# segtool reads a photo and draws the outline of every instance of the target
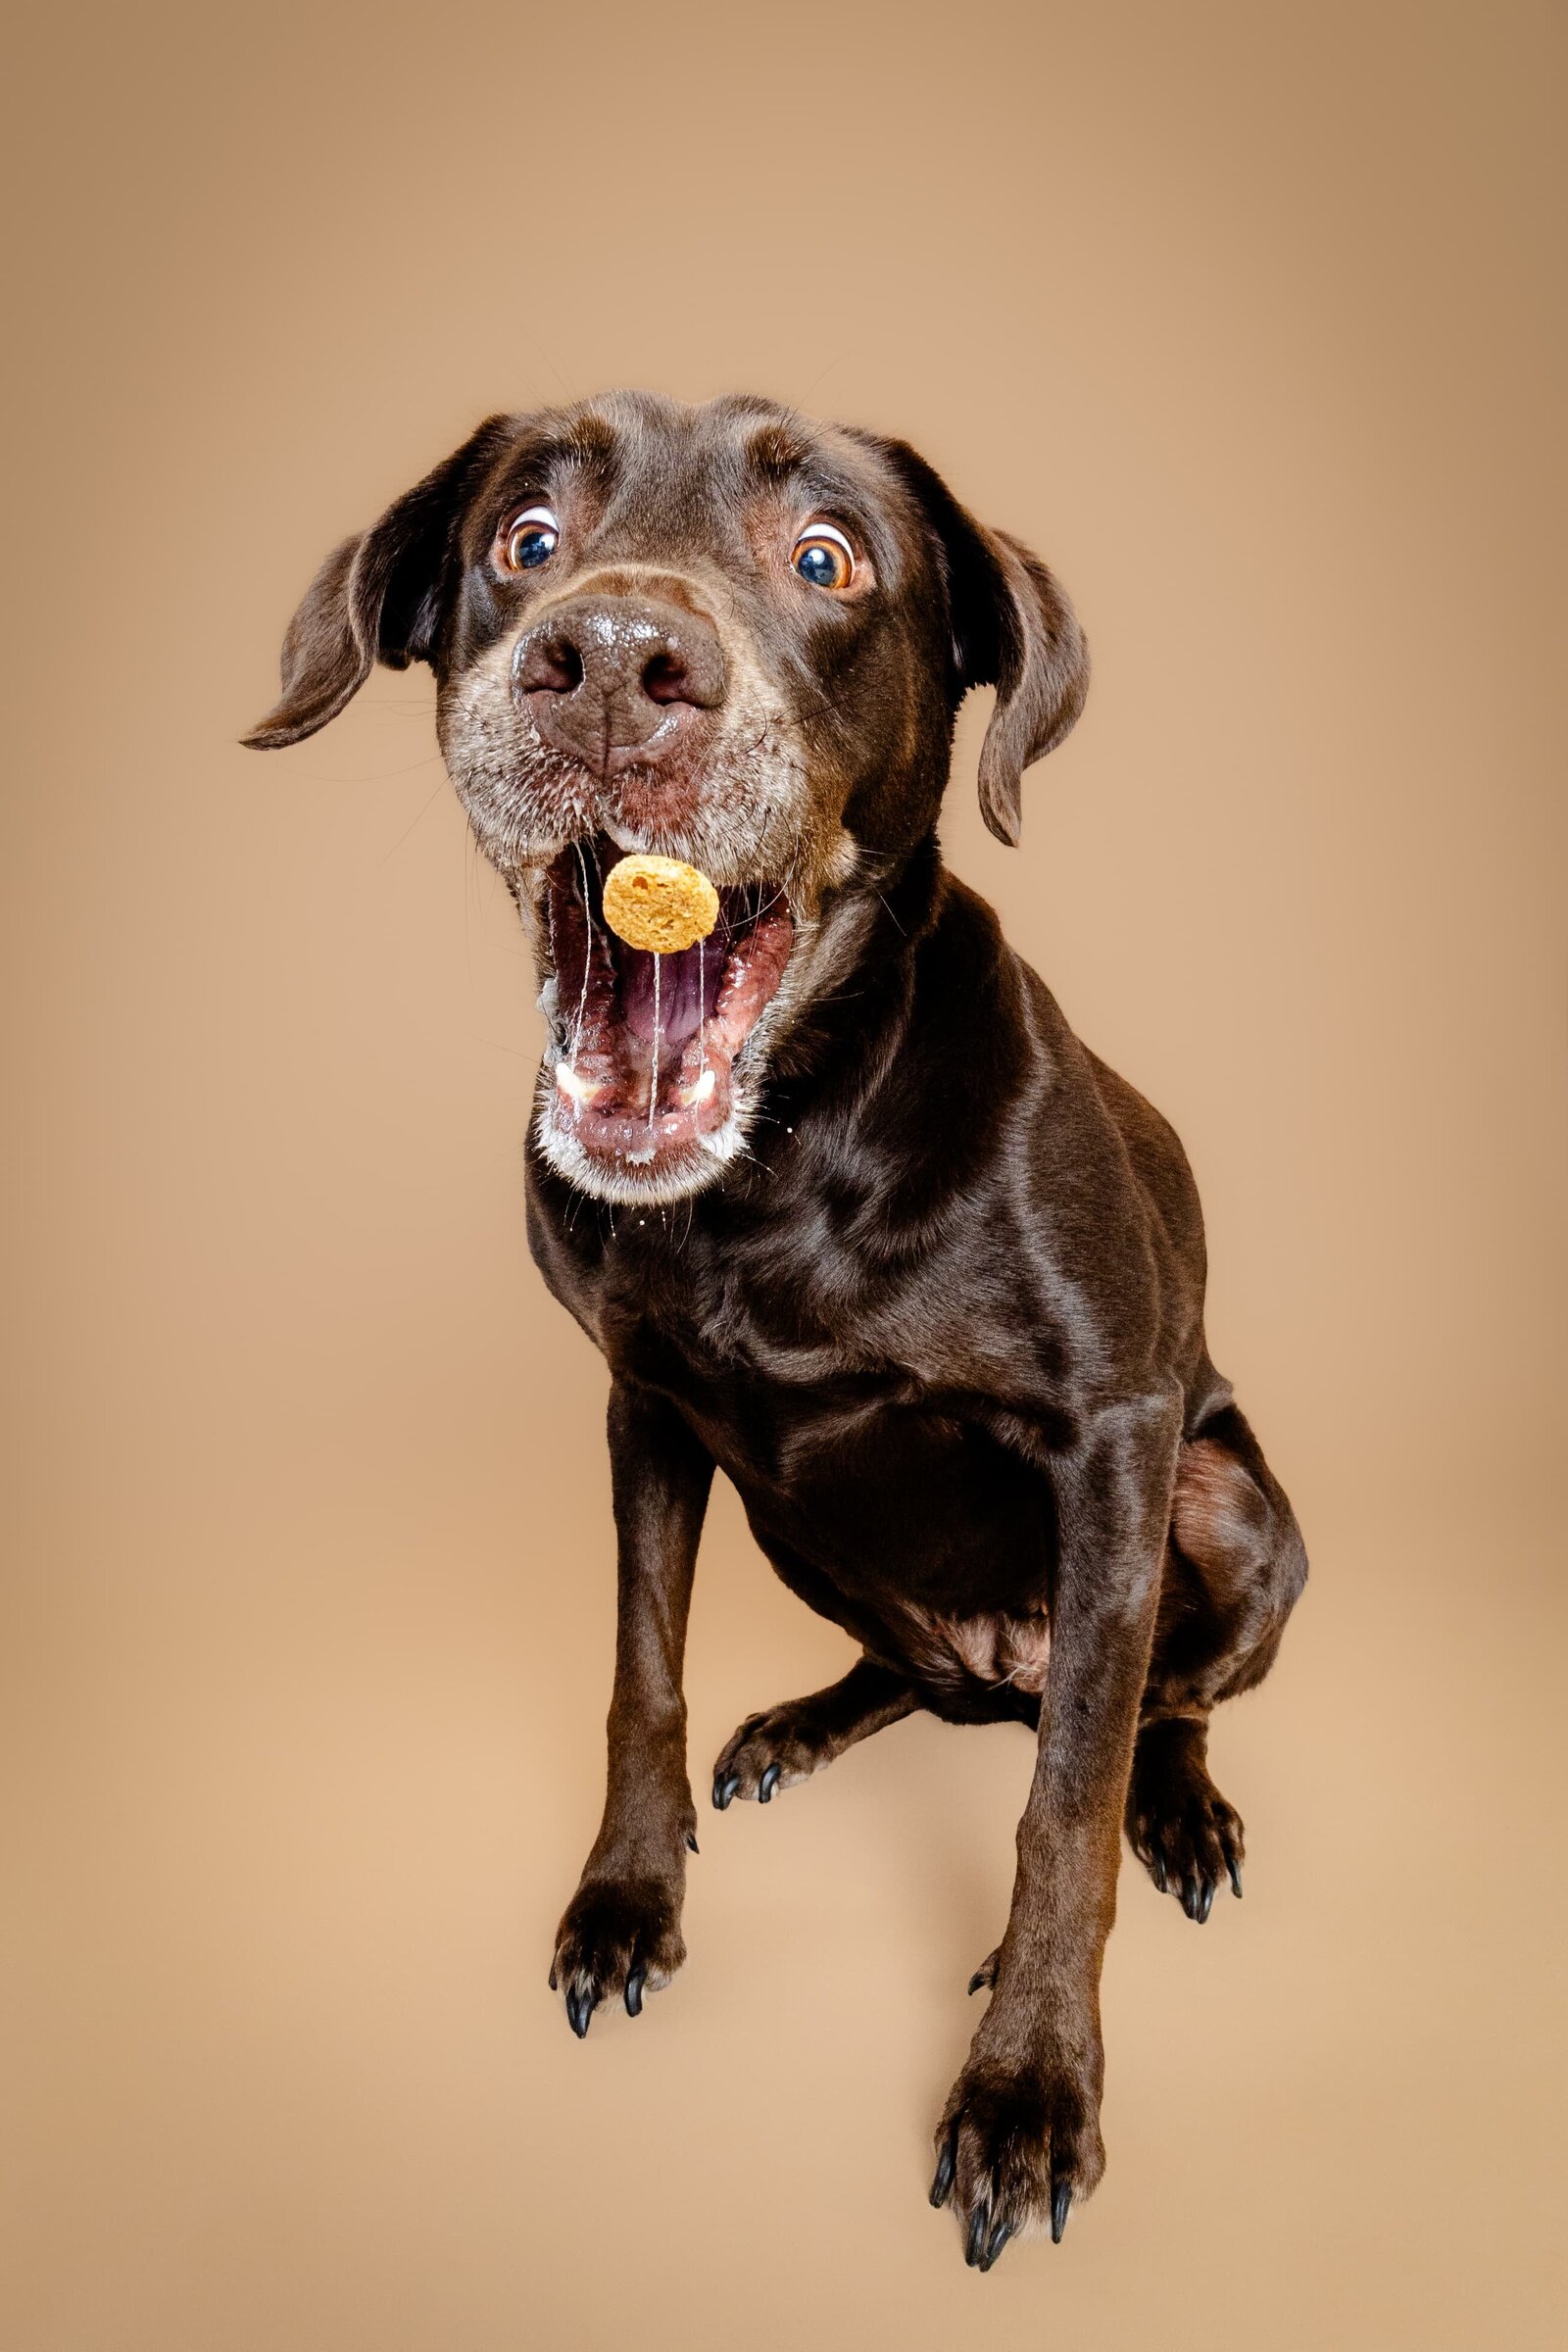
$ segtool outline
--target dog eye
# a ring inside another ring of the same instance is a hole
[[[847,537],[835,527],[824,522],[814,522],[807,527],[796,540],[791,555],[791,564],[799,575],[812,586],[834,592],[841,592],[851,584],[856,570],[855,554]]]
[[[559,545],[560,526],[552,511],[545,506],[531,507],[514,518],[505,528],[501,550],[504,568],[514,571],[537,567],[548,561]]]

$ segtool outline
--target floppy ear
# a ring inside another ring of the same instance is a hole
[[[905,443],[881,441],[878,445],[917,500],[940,548],[948,593],[956,695],[976,686],[996,685],[997,703],[982,748],[978,775],[980,805],[987,826],[1001,841],[1016,847],[1021,833],[1022,770],[1055,748],[1075,724],[1087,695],[1090,667],[1087,643],[1067,596],[1047,565],[1009,534],[989,530],[967,514],[932,467]]]
[[[370,530],[344,541],[322,564],[287,628],[281,656],[281,697],[272,710],[241,740],[252,749],[280,748],[311,735],[339,713],[364,682],[375,661],[396,668],[431,657],[437,638],[455,552],[456,525],[483,468],[513,431],[513,419],[492,416],[457,452],[394,504]]]
[[[997,703],[981,750],[978,772],[979,801],[987,826],[1003,842],[1016,847],[1021,833],[1021,783],[1023,770],[1054,749],[1072,729],[1085,704],[1090,678],[1089,647],[1070,602],[1048,566],[1008,533],[983,533],[993,563],[985,609],[994,616],[995,643],[963,676],[965,686],[995,683]]]

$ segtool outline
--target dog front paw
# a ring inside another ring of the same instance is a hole
[[[952,2093],[936,2137],[938,2161],[930,2201],[939,2207],[952,2202],[963,2229],[966,2263],[988,2271],[1011,2238],[1048,2228],[1054,2243],[1060,2240],[1072,2203],[1091,2193],[1105,2165],[1092,2067],[1054,2063],[1020,2064],[996,2058],[971,2056]]]
[[[631,2017],[641,2014],[644,1993],[666,1986],[687,1956],[680,1931],[681,1886],[652,1877],[606,1878],[585,1876],[561,1922],[549,1981],[551,1989],[564,1992],[568,2024],[579,2038],[586,2036],[594,2009],[604,2000],[619,1996]]]

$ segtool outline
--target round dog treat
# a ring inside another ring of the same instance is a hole
[[[708,936],[716,922],[719,906],[717,890],[705,874],[682,861],[651,853],[624,856],[604,880],[603,905],[606,922],[628,946],[657,954],[680,953]]]

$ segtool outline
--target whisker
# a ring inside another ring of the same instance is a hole
[[[491,1050],[499,1051],[529,1061],[536,1060],[536,1055],[532,1050],[517,1048],[490,1038],[474,1035],[472,1041],[480,1044]]]
[[[439,796],[446,780],[443,774],[421,806],[379,861],[380,865],[384,865],[396,852],[409,838]],[[410,769],[401,772],[414,772]]]

